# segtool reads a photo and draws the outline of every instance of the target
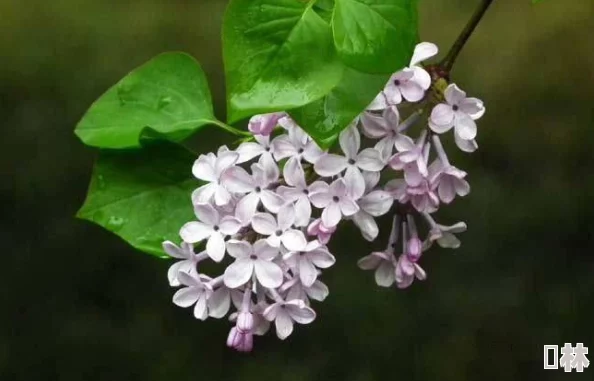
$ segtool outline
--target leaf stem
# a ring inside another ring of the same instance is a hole
[[[439,65],[440,68],[449,74],[457,57],[474,31],[489,7],[493,2],[495,0],[482,0],[482,2],[477,9],[451,48],[446,56]]]
[[[217,126],[230,133],[239,136],[243,136],[250,137],[253,135],[249,132],[240,130],[225,123],[215,119],[216,120],[209,120],[210,123]]]

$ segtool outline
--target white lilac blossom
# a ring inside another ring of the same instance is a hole
[[[329,296],[329,289],[321,280],[325,271],[336,262],[332,239],[339,231],[343,221],[352,221],[359,229],[364,239],[375,245],[385,226],[381,216],[392,219],[387,245],[379,243],[380,251],[376,249],[358,261],[359,268],[374,271],[376,283],[382,287],[408,288],[415,280],[425,280],[427,276],[420,263],[434,242],[445,248],[458,248],[461,242],[456,235],[466,230],[466,224],[462,222],[449,226],[435,222],[435,216],[440,208],[470,191],[466,173],[452,164],[438,135],[453,128],[456,145],[465,152],[477,150],[475,122],[484,112],[483,102],[469,97],[452,83],[444,93],[445,103],[440,103],[439,88],[420,63],[437,54],[437,46],[422,42],[416,48],[409,66],[392,76],[390,81],[368,108],[340,133],[338,147],[325,151],[285,112],[253,116],[247,128],[254,134],[253,138],[245,140],[233,151],[223,146],[214,153],[200,155],[191,170],[195,177],[207,183],[193,192],[191,199],[197,219],[180,226],[181,243],[163,241],[163,250],[177,262],[169,267],[167,277],[171,287],[179,287],[172,300],[180,307],[193,307],[194,317],[201,320],[227,317],[232,324],[227,339],[227,346],[244,353],[253,350],[255,337],[267,334],[273,322],[277,336],[284,341],[293,333],[294,323],[309,324],[317,317],[312,302],[321,302]],[[226,267],[218,276],[204,274],[202,263],[210,258]],[[424,220],[427,224],[417,229],[418,220]]]

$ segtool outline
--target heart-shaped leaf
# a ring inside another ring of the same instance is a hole
[[[140,147],[140,134],[147,126],[172,140],[177,141],[184,139],[201,127],[215,121],[210,93],[205,75],[197,61],[185,53],[164,53],[151,60],[130,73],[99,98],[90,108],[76,127],[75,133],[85,144],[101,148],[133,148]]]
[[[192,176],[191,169],[196,156],[182,147],[171,143],[161,142],[138,150],[102,150],[95,164],[89,189],[85,203],[77,213],[77,217],[93,222],[118,235],[134,247],[144,252],[161,257],[165,256],[160,244],[165,240],[179,241],[178,231],[183,224],[194,219],[191,198],[191,192],[201,184]]]

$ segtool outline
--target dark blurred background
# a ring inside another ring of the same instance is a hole
[[[197,322],[188,311],[173,306],[166,276],[169,263],[134,251],[114,235],[72,216],[83,202],[96,151],[82,145],[71,131],[90,103],[134,67],[163,51],[184,50],[199,58],[209,78],[218,115],[224,117],[224,93],[219,30],[226,0],[102,0],[1,0],[0,5],[0,176],[2,260],[0,267],[0,381],[185,380],[363,381],[370,380],[567,380],[592,379],[594,364],[581,375],[543,369],[543,345],[583,342],[591,347],[590,361],[594,361],[594,154],[594,46],[591,35],[594,24],[593,0],[547,0],[533,7],[528,0],[497,0],[459,58],[454,71],[454,80],[471,94],[484,100],[488,111],[479,125],[479,151],[473,155],[455,154],[455,164],[469,171],[473,193],[439,212],[441,222],[467,221],[469,228],[458,251],[433,249],[422,260],[430,279],[405,291],[377,288],[370,273],[357,270],[356,261],[371,249],[353,230],[346,230],[331,244],[339,262],[323,276],[332,293],[324,303],[315,305],[319,318],[308,327],[299,327],[287,342],[279,342],[273,334],[257,341],[255,353],[240,356],[223,346],[230,325],[225,321]],[[478,0],[423,0],[420,7],[422,39],[437,42],[445,53],[471,14]],[[201,146],[204,152],[222,140],[211,131]]]

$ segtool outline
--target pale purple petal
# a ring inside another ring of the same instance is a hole
[[[198,188],[193,192],[191,197],[194,204],[199,203],[206,203],[211,201],[217,191],[220,187],[220,185],[213,183],[208,183]]]
[[[221,219],[221,220],[219,224],[220,231],[225,235],[233,235],[237,233],[240,229],[242,225],[239,219],[236,218],[231,216],[226,216]]]
[[[474,120],[478,119],[484,114],[485,110],[484,105],[482,101],[476,98],[465,98],[459,105],[459,110],[464,113],[469,115]]]
[[[173,299],[173,303],[180,307],[186,308],[191,306],[198,300],[202,291],[194,287],[185,287],[180,289],[174,294]]]
[[[202,180],[210,182],[216,182],[218,179],[213,165],[212,158],[210,158],[205,155],[200,155],[193,165],[192,172],[195,177]]]
[[[385,109],[389,106],[387,102],[387,99],[383,91],[376,96],[372,102],[368,105],[366,109],[372,111],[377,111]]]
[[[213,226],[218,225],[220,218],[218,211],[214,207],[208,203],[201,203],[194,205],[194,210],[195,214],[199,220],[208,225]]]
[[[424,61],[437,55],[439,51],[437,45],[427,42],[422,42],[417,44],[414,50],[413,55],[410,62],[410,66],[414,66]]]
[[[301,164],[299,160],[295,158],[290,158],[286,163],[283,169],[283,176],[287,184],[294,187],[305,188],[306,186],[305,175]]]
[[[262,190],[260,196],[262,203],[267,210],[273,213],[278,213],[279,209],[282,207],[285,202],[283,198],[279,195],[270,190]]]
[[[316,280],[313,285],[305,290],[308,296],[312,299],[318,301],[322,301],[327,297],[329,293],[329,289],[328,288],[325,284],[318,280]]]
[[[366,148],[360,152],[357,156],[356,161],[356,165],[360,168],[367,171],[379,171],[384,168],[384,164],[381,158],[380,153],[378,150],[371,148]]]
[[[317,278],[317,271],[312,262],[309,261],[307,257],[301,255],[298,259],[299,271],[299,275],[301,282],[304,286],[309,287],[314,283]]]
[[[260,239],[254,243],[254,252],[260,259],[267,260],[273,260],[279,253],[278,247],[273,247],[268,244],[266,240]]]
[[[163,250],[170,256],[174,258],[182,259],[186,259],[189,257],[188,254],[179,247],[172,242],[170,241],[164,241],[162,244]]]
[[[417,102],[423,98],[425,94],[425,90],[421,86],[421,85],[417,83],[413,80],[411,80],[404,83],[399,86],[402,95],[408,102]]]
[[[325,226],[329,227],[333,227],[337,225],[340,221],[342,217],[341,210],[338,203],[332,202],[323,210],[321,217],[322,222]]]
[[[231,199],[231,195],[223,186],[217,185],[216,188],[214,195],[215,204],[218,206],[222,206],[227,205],[230,203]]]
[[[265,152],[265,148],[259,144],[254,142],[244,142],[238,146],[236,150],[239,155],[237,162],[239,164],[249,161]]]
[[[227,267],[224,273],[224,282],[227,287],[232,288],[236,288],[248,282],[252,275],[254,270],[254,261],[248,258],[242,258],[238,259]]]
[[[352,217],[354,223],[360,230],[363,237],[368,241],[373,242],[377,237],[379,233],[379,229],[376,222],[373,217],[369,214],[363,211],[360,211],[355,214]]]
[[[359,211],[359,207],[353,200],[346,198],[342,198],[339,203],[340,209],[343,215],[345,216],[349,216],[353,215]]]
[[[304,160],[312,164],[314,164],[318,161],[320,157],[324,155],[324,151],[322,151],[316,143],[312,140],[312,141],[308,142],[303,152],[302,156]]]
[[[329,205],[332,201],[332,195],[327,191],[322,191],[318,192],[310,193],[309,198],[311,202],[315,207],[320,208],[324,208]]]
[[[194,222],[189,222],[182,226],[180,230],[180,237],[185,241],[189,243],[196,243],[201,241],[205,239],[211,235],[213,231],[212,227],[206,224],[196,221],[192,221]]]
[[[260,259],[254,260],[254,268],[257,279],[261,285],[267,288],[275,288],[279,287],[282,283],[283,277],[283,273],[280,267],[276,264],[272,262]]]
[[[307,196],[303,195],[298,198],[295,204],[295,226],[306,226],[309,224],[312,212],[311,204]]]
[[[278,224],[278,228],[283,231],[287,230],[289,228],[294,224],[295,220],[295,207],[291,204],[287,204],[279,209],[277,217]]]
[[[238,259],[243,258],[248,258],[252,252],[252,248],[250,244],[245,241],[233,240],[229,240],[226,245],[227,251],[229,254],[231,256]]]
[[[326,177],[336,175],[341,172],[346,168],[349,160],[345,157],[333,154],[325,154],[318,159],[314,166],[314,170],[318,175]]]
[[[427,90],[430,88],[431,84],[431,77],[429,73],[424,69],[418,66],[416,66],[411,69],[414,71],[414,76],[413,81],[415,81],[422,89]]]
[[[221,286],[217,290],[213,292],[208,300],[208,306],[209,316],[216,318],[221,318],[225,316],[229,310],[230,306],[230,296],[229,289]]]
[[[288,135],[282,135],[277,137],[272,141],[271,146],[275,160],[280,160],[297,155],[298,153],[296,148],[293,144],[289,139]]]
[[[336,261],[335,257],[331,254],[324,248],[320,248],[309,252],[306,255],[307,257],[316,267],[325,269],[333,265]]]
[[[390,287],[394,283],[395,279],[395,270],[393,266],[390,262],[383,261],[375,271],[375,278],[376,284],[382,287]]]
[[[298,300],[292,300],[285,303],[285,308],[286,310],[294,321],[300,324],[308,324],[315,320],[316,315],[315,312],[302,301]]]
[[[195,318],[200,320],[204,320],[208,317],[207,302],[207,297],[205,293],[201,293],[199,298],[198,299],[194,308],[194,316]]]
[[[354,159],[359,151],[360,145],[360,135],[355,125],[353,124],[341,132],[339,136],[339,144],[343,152],[348,159]]]
[[[283,340],[290,336],[293,331],[293,321],[289,315],[285,310],[281,309],[278,313],[275,320],[276,332],[279,339]]]
[[[380,190],[376,190],[371,192],[361,199],[359,203],[360,208],[371,215],[376,217],[381,216],[388,212],[391,207],[393,203],[393,199],[392,195],[388,192]]]
[[[302,251],[306,247],[307,241],[304,235],[301,231],[293,229],[288,229],[290,230],[285,231],[280,238],[282,243],[283,243],[284,247],[291,251]]]
[[[253,216],[256,212],[260,199],[259,195],[255,193],[248,193],[237,203],[236,208],[235,215],[242,224],[245,225],[249,224]]]
[[[225,252],[225,242],[220,232],[213,232],[206,244],[206,251],[210,258],[215,262],[219,262],[223,259]]]
[[[360,198],[364,194],[365,190],[365,181],[363,176],[361,172],[358,168],[353,166],[349,166],[346,171],[344,178],[344,183],[346,186],[346,192],[355,200]]]
[[[464,152],[471,153],[477,150],[478,149],[478,145],[475,140],[464,140],[460,138],[457,134],[454,134],[455,142],[459,149]]]
[[[360,269],[365,270],[372,270],[376,269],[380,265],[383,260],[384,259],[375,252],[374,252],[369,255],[362,258],[357,262],[357,265]]]
[[[365,112],[360,116],[360,120],[363,128],[362,128],[364,135],[370,138],[377,139],[381,138],[387,135],[390,129],[385,118],[381,115],[377,115]]]
[[[223,171],[232,166],[236,163],[239,157],[239,153],[232,151],[225,151],[219,153],[215,163],[215,171],[217,175],[217,179],[221,175]]]
[[[252,226],[255,231],[260,234],[267,235],[271,235],[275,233],[278,227],[277,223],[275,219],[271,214],[267,213],[256,213],[251,220]]]
[[[237,193],[246,193],[254,190],[255,187],[253,178],[243,168],[239,167],[230,167],[222,173],[221,177],[221,181],[222,185],[226,187],[229,191]]]
[[[476,124],[472,118],[468,115],[459,111],[455,115],[455,133],[463,140],[472,140],[476,137],[477,133],[477,128]]]
[[[466,93],[459,88],[456,84],[450,84],[446,89],[444,92],[444,96],[449,105],[459,105],[466,97]]]

